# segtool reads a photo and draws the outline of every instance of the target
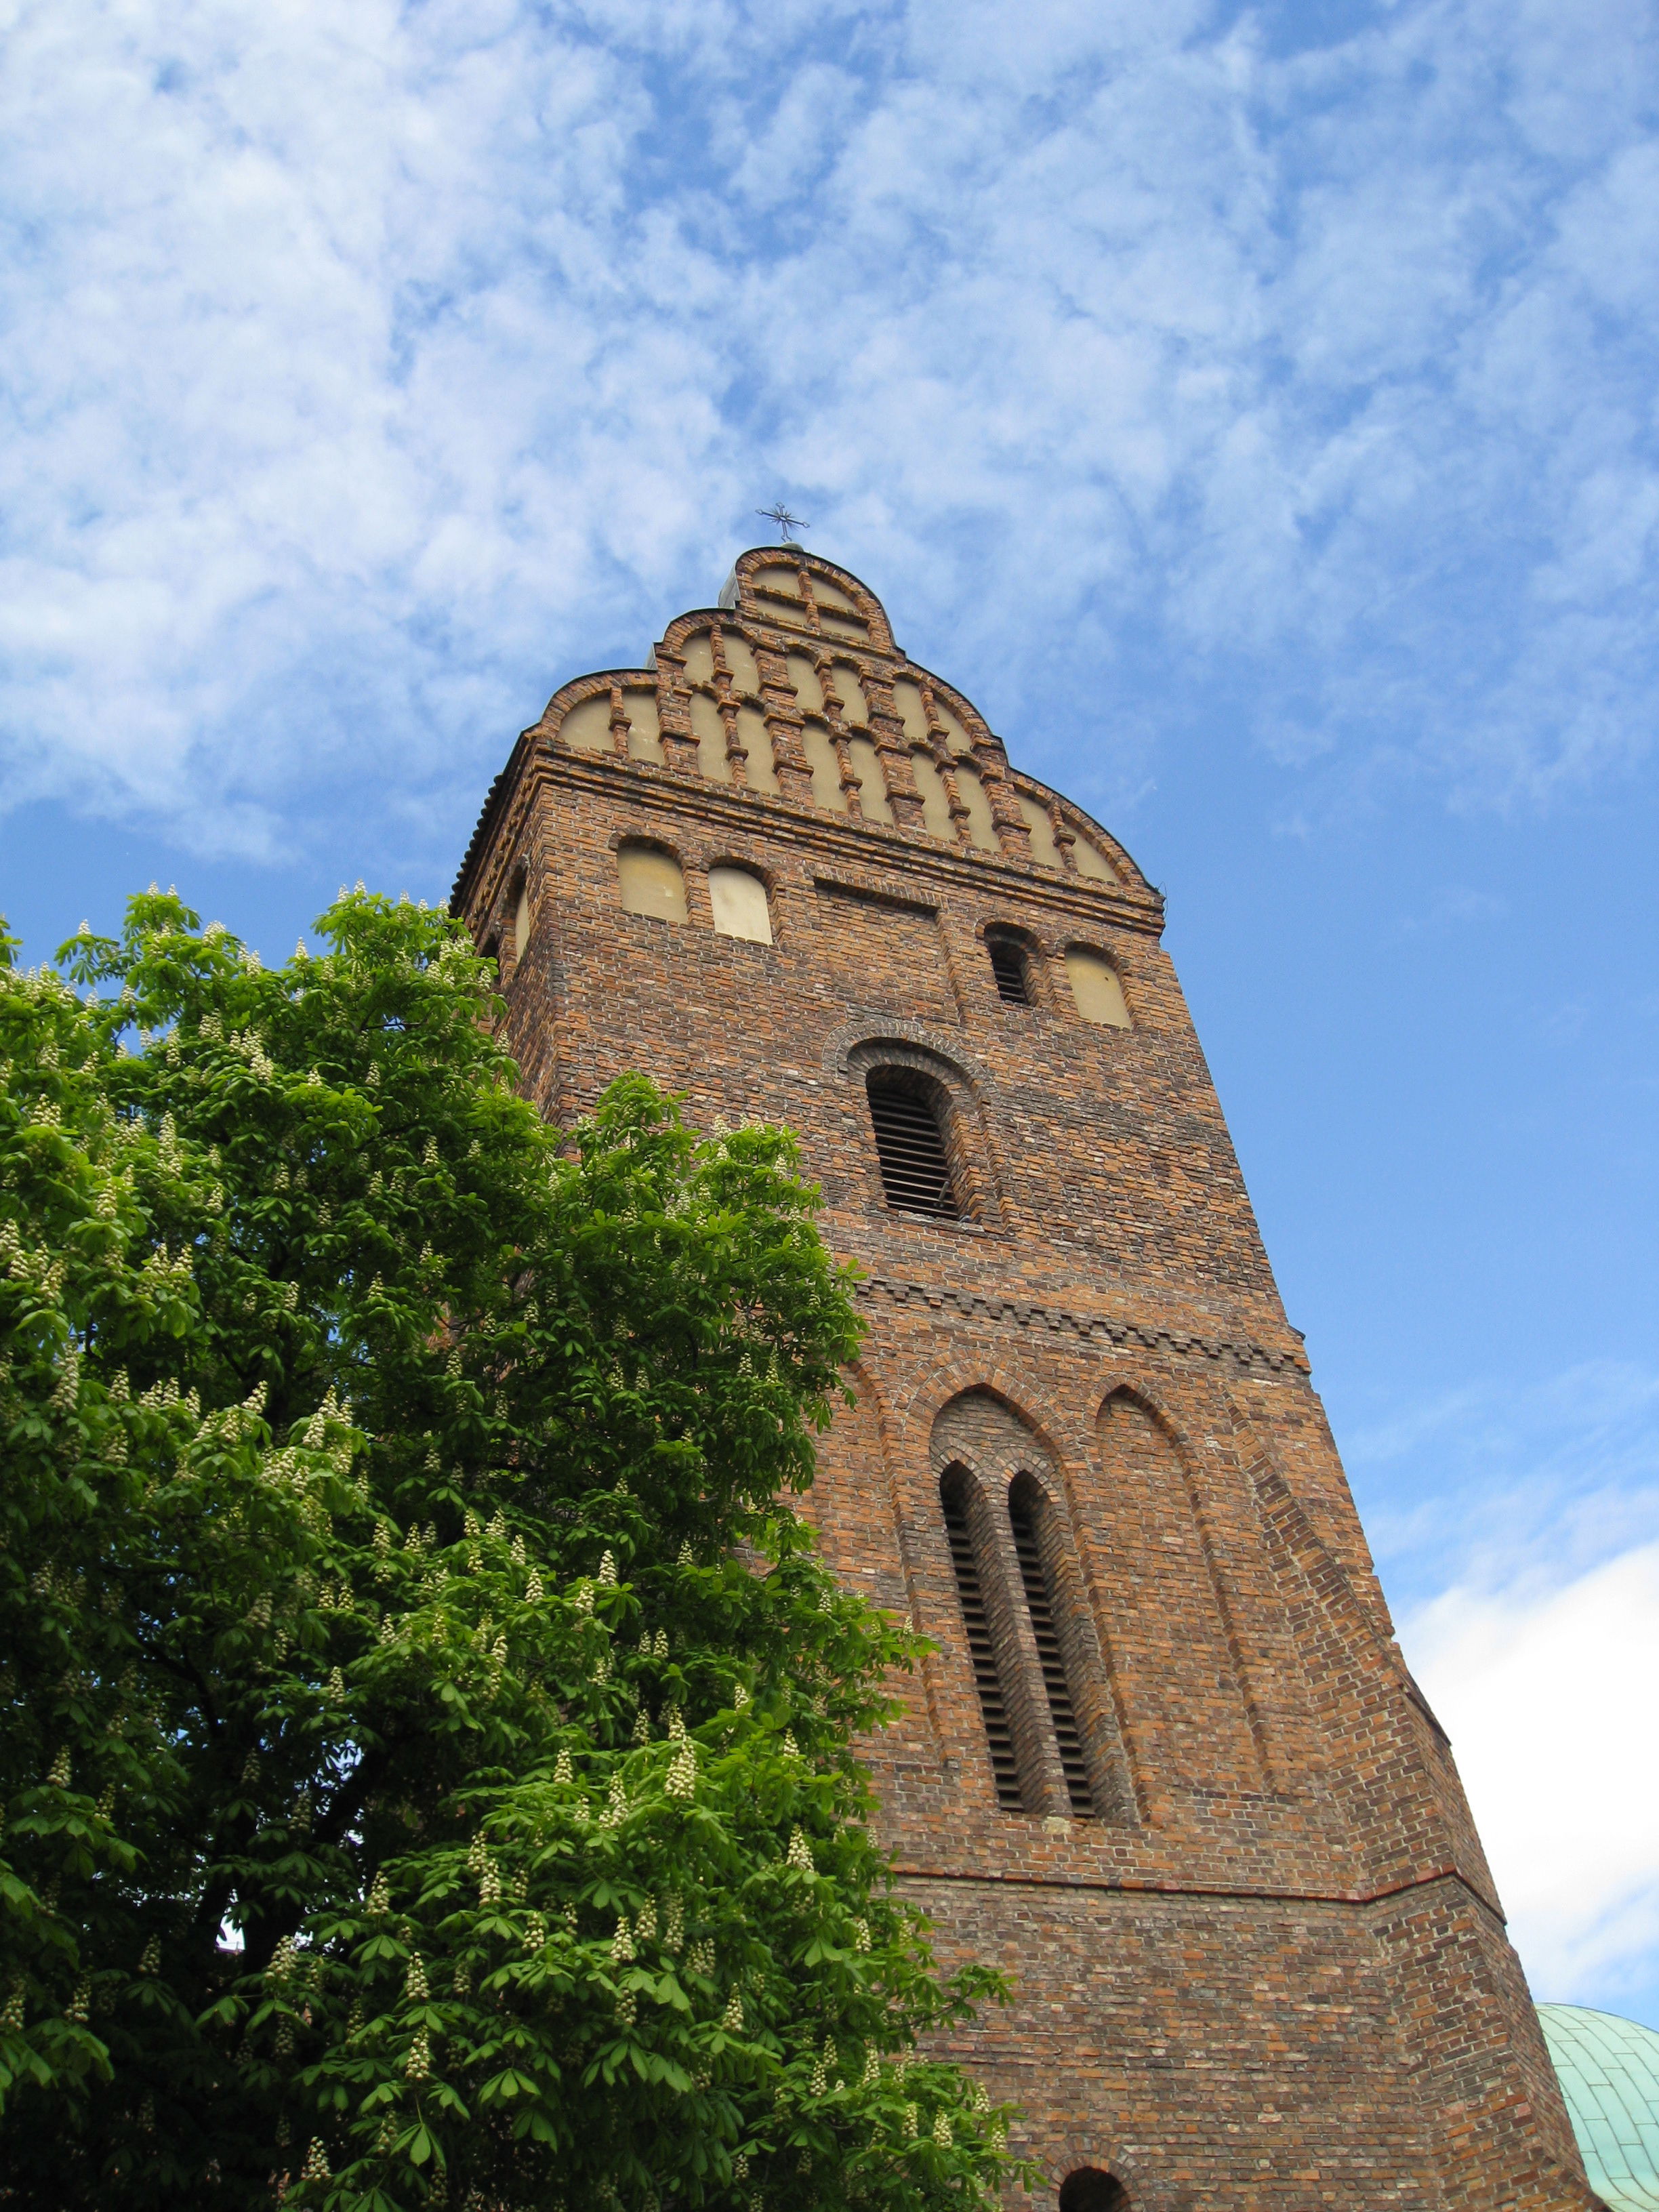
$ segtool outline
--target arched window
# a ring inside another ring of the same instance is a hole
[[[1016,1006],[1030,1006],[1032,1002],[1028,952],[1022,942],[1012,934],[1000,931],[987,935],[987,947],[996,988],[1002,1003]]]
[[[1059,2193],[1059,2212],[1129,2212],[1131,2201],[1127,2191],[1115,2177],[1098,2168],[1087,2166],[1076,2169],[1066,2177]]]
[[[685,889],[680,863],[675,855],[656,846],[627,842],[617,848],[617,866],[622,905],[625,911],[682,925],[687,921]]]
[[[947,1150],[942,1109],[935,1087],[902,1069],[877,1068],[869,1074],[866,1087],[884,1194],[890,1208],[945,1219],[958,1219],[963,1212]]]
[[[1011,1486],[1008,1499],[1009,1517],[1047,1701],[1068,1796],[1074,1816],[1091,1819],[1097,1809],[1075,1703],[1059,1628],[1052,1565],[1044,1555],[1042,1523],[1048,1512],[1048,1502],[1036,1481],[1022,1473]]]
[[[1131,1028],[1129,1013],[1116,969],[1099,952],[1076,945],[1067,950],[1064,958],[1077,1010],[1083,1019],[1094,1024],[1126,1029]]]
[[[715,933],[769,945],[774,941],[766,885],[749,870],[724,864],[709,869],[708,880]]]
[[[947,1469],[941,1481],[940,1491],[945,1529],[964,1626],[969,1653],[985,1729],[998,1801],[1006,1810],[1023,1811],[1024,1801],[1009,1715],[969,1518],[969,1477],[960,1467]]]

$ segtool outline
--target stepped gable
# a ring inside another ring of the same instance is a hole
[[[677,617],[641,668],[593,672],[564,684],[520,742],[491,790],[453,889],[457,912],[476,904],[479,866],[530,761],[546,749],[593,759],[617,759],[830,814],[872,831],[931,840],[1106,890],[1153,917],[1162,903],[1124,849],[1083,811],[1034,779],[1010,769],[1005,748],[967,698],[897,649],[884,609],[858,579],[796,546],[756,548],[740,557],[715,606]]]

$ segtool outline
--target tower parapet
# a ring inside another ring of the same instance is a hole
[[[958,2049],[1028,2115],[1028,2142],[1064,2212],[1208,2205],[1587,2208],[1592,2199],[1445,1738],[1404,1666],[1297,1335],[1285,1320],[1209,1074],[1162,940],[1163,902],[1119,842],[1067,799],[1019,772],[969,699],[898,650],[883,605],[856,577],[795,546],[746,551],[716,604],[671,622],[646,665],[564,684],[497,778],[456,885],[455,907],[501,964],[508,1042],[543,1111],[567,1123],[629,1067],[684,1093],[696,1121],[788,1121],[823,1193],[824,1235],[860,1268],[869,1339],[821,1458],[810,1507],[830,1562],[852,1586],[915,1623],[934,1646],[867,1759],[900,1878],[934,1917],[941,1953],[1006,1967],[1016,2000]]]

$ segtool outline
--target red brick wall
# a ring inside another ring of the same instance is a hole
[[[1404,1668],[1298,1338],[1285,1319],[1220,1109],[1161,937],[1162,904],[1120,847],[1075,809],[1013,772],[969,702],[905,661],[866,586],[815,560],[770,600],[753,580],[792,565],[776,549],[744,556],[725,605],[671,623],[648,673],[581,679],[561,691],[498,779],[456,892],[479,941],[501,946],[510,1042],[542,1109],[563,1122],[633,1066],[684,1092],[698,1121],[785,1120],[799,1131],[832,1246],[866,1270],[858,1402],[826,1439],[811,1509],[837,1571],[934,1639],[892,1729],[869,1749],[887,1841],[937,1924],[941,1956],[992,1959],[1014,1979],[1015,2003],[964,2041],[962,2055],[1026,2110],[1026,2146],[1054,2178],[1089,2163],[1116,2173],[1136,2206],[1584,2207],[1591,2199],[1448,1747]],[[945,1466],[964,1467],[974,1484],[1030,1810],[999,1810],[939,1497]],[[884,1203],[863,1077],[896,1061],[935,1085],[969,1220],[896,1216]],[[1073,1819],[1006,1523],[1007,1483],[1022,1470],[1037,1487],[1065,1668],[1091,1762],[1097,1818]],[[628,836],[663,844],[683,863],[690,919],[678,927],[620,910],[615,848]],[[706,872],[720,861],[747,865],[768,884],[775,943],[757,945],[714,932]],[[1079,1018],[1062,960],[1073,943],[1104,951],[1119,971],[1133,1027],[1098,1028]],[[1001,1003],[984,945],[990,925],[1023,933],[1035,1004]],[[737,778],[763,717],[779,796],[709,780],[710,763]],[[857,740],[880,765],[894,826],[858,817]],[[527,880],[532,930],[516,958],[511,914]],[[925,784],[952,806],[930,831],[917,793]],[[562,738],[565,713],[589,699],[580,741]]]

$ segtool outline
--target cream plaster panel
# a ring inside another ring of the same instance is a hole
[[[821,606],[819,611],[821,626],[827,635],[856,643],[864,642],[868,637],[869,625],[863,618],[851,613],[843,613],[836,608]]]
[[[1048,809],[1034,800],[1021,795],[1018,803],[1030,828],[1032,857],[1038,865],[1059,870],[1064,866],[1054,838],[1052,821]]]
[[[664,761],[655,691],[629,690],[623,692],[623,704],[629,721],[629,757],[662,765]]]
[[[729,866],[711,867],[708,878],[714,930],[719,933],[753,942],[770,944],[773,940],[768,896],[764,884],[749,871]]]
[[[707,633],[698,633],[687,641],[684,648],[684,678],[688,684],[704,683],[713,684],[715,672],[711,639]]]
[[[794,568],[774,566],[757,570],[754,574],[752,583],[755,589],[786,594],[799,605],[800,596],[799,572]]]
[[[1101,954],[1074,946],[1065,954],[1066,967],[1078,1011],[1085,1022],[1127,1030],[1132,1024],[1119,977],[1110,964]]]
[[[522,957],[529,940],[532,926],[532,913],[527,879],[521,882],[518,892],[514,921],[514,936],[515,957]]]
[[[672,854],[651,847],[624,844],[617,851],[617,866],[621,902],[625,911],[683,925],[687,920],[686,894],[679,861]]]
[[[958,759],[954,770],[959,793],[968,810],[970,836],[975,847],[986,851],[997,851],[1000,849],[989,800],[976,769]]]
[[[733,632],[726,631],[723,641],[727,666],[738,690],[758,698],[760,688],[758,672],[751,653],[745,641]]]
[[[815,802],[823,809],[845,814],[848,811],[848,801],[840,781],[840,768],[833,743],[826,729],[809,721],[803,729],[803,750],[812,775]]]
[[[611,704],[608,692],[583,701],[566,713],[559,731],[562,741],[574,750],[594,753],[611,753],[614,748],[611,723]]]
[[[697,691],[691,696],[690,714],[692,731],[698,744],[700,771],[706,780],[729,784],[732,775],[726,754],[724,723],[714,701],[706,693]]]
[[[779,791],[770,738],[763,715],[757,709],[745,705],[738,709],[738,734],[746,758],[746,780],[749,789],[776,796]]]
[[[869,738],[854,736],[849,741],[852,766],[859,783],[861,810],[865,817],[893,827],[895,820],[888,799],[876,745]]]
[[[831,672],[834,688],[842,702],[842,720],[850,726],[868,726],[869,713],[864,691],[856,672],[845,663],[836,663]]]
[[[914,684],[905,679],[900,679],[894,684],[895,702],[907,736],[914,745],[925,745],[931,743],[925,709],[921,692]]]
[[[823,690],[816,668],[803,654],[791,653],[787,658],[787,672],[802,712],[805,714],[823,713]]]
[[[912,751],[913,773],[922,802],[925,827],[932,835],[955,842],[955,830],[944,781],[931,754],[918,748]]]
[[[970,755],[972,750],[971,740],[965,730],[947,706],[936,699],[936,714],[945,730],[948,747],[953,755],[962,756]]]
[[[1119,882],[1118,872],[1096,848],[1081,836],[1074,838],[1073,855],[1077,872],[1083,877],[1113,884]]]

